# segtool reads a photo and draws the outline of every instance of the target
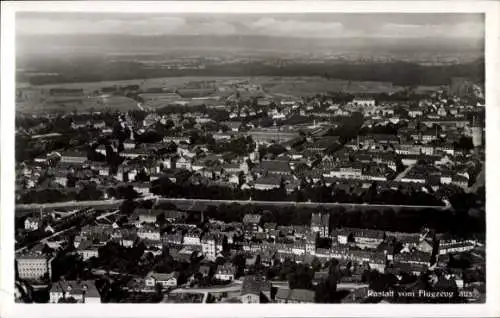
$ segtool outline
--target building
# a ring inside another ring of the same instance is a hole
[[[353,231],[353,235],[354,241],[358,247],[363,248],[377,248],[384,240],[386,234],[382,231],[373,230],[365,229],[361,229]]]
[[[160,230],[157,228],[149,226],[144,226],[137,231],[137,236],[142,239],[145,239],[155,241],[160,241],[161,237]]]
[[[472,134],[472,139],[473,145],[474,147],[478,147],[482,146],[482,142],[483,128],[481,127],[475,126],[471,128]]]
[[[374,107],[375,105],[376,104],[374,99],[373,98],[357,97],[358,98],[354,98],[352,102],[355,106],[370,107]]]
[[[145,279],[145,285],[150,288],[154,288],[157,284],[161,285],[163,288],[167,288],[176,287],[177,285],[177,281],[179,276],[179,272],[163,273],[149,272]]]
[[[201,230],[196,228],[195,228],[186,233],[183,239],[183,244],[186,245],[194,245],[198,246],[201,245],[201,238],[200,240],[201,234]]]
[[[159,217],[164,214],[164,210],[148,209],[136,209],[134,214],[137,214],[140,224],[147,223],[156,223],[158,218]]]
[[[37,217],[27,217],[24,223],[24,226],[25,230],[30,231],[38,230],[39,227],[41,227],[41,219]]]
[[[288,161],[284,160],[264,160],[252,170],[262,175],[268,175],[266,174],[277,176],[285,176],[290,175],[292,171]]]
[[[78,303],[100,303],[101,301],[100,295],[93,281],[58,281],[60,282],[53,283],[50,290],[49,295],[50,296],[49,301],[50,303],[67,302],[75,301]]]
[[[32,280],[36,281],[44,278],[44,276],[50,278],[52,274],[51,263],[53,259],[43,255],[32,254],[16,255],[16,259],[17,269],[19,279],[26,280]]]
[[[162,240],[163,244],[168,245],[166,244],[178,245],[182,245],[183,239],[182,231],[181,233],[180,231],[172,234],[170,234],[164,233],[162,236]]]
[[[212,235],[208,234],[203,237],[201,241],[202,248],[202,252],[205,257],[210,260],[215,260],[218,254],[222,252],[222,240],[221,238],[214,235]]]
[[[314,255],[316,251],[316,244],[318,233],[319,232],[312,232],[314,233],[309,233],[306,235],[305,252],[306,254],[310,255]]]
[[[366,229],[346,228],[342,228],[332,232],[332,236],[337,236],[337,243],[344,245],[350,243],[355,243],[358,247],[363,248],[368,248],[373,249],[378,247],[384,240],[385,236],[385,232],[381,231]]]
[[[225,263],[227,264],[219,265],[217,268],[214,277],[219,280],[226,281],[231,281],[235,279],[236,271],[236,267],[231,263]]]
[[[311,290],[303,289],[290,289],[280,288],[277,292],[275,298],[277,303],[315,303],[315,292]]]
[[[311,231],[314,232],[319,233],[320,238],[321,237],[326,237],[330,234],[329,229],[330,215],[327,213],[313,213],[311,217]]]
[[[84,261],[85,261],[93,257],[97,257],[99,256],[98,249],[91,241],[87,240],[82,240],[76,249],[77,250],[77,254],[81,256],[83,260]]]
[[[261,190],[265,191],[266,190],[278,189],[282,186],[282,181],[280,177],[276,176],[265,176],[257,179],[254,183],[254,188],[257,190]]]
[[[88,160],[87,159],[87,155],[83,152],[73,151],[67,151],[61,154],[61,163],[84,164],[83,163]]]
[[[456,240],[450,239],[448,240],[440,240],[439,243],[439,255],[445,255],[451,253],[457,253],[469,251],[475,248],[476,246],[476,242],[471,240]]]
[[[270,301],[271,297],[271,283],[263,278],[256,276],[251,276],[249,275],[244,277],[241,291],[240,296],[240,300],[244,303],[266,303]]]
[[[245,232],[253,233],[254,232],[259,232],[260,230],[261,220],[262,216],[258,214],[246,214],[243,219],[243,223]]]

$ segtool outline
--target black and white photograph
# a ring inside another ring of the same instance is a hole
[[[155,12],[100,10],[96,1],[83,11],[25,10],[15,12],[15,52],[12,121],[14,146],[9,150],[2,141],[2,152],[12,153],[14,166],[1,165],[12,173],[12,211],[2,208],[2,213],[12,213],[11,234],[13,297],[16,304],[262,304],[357,304],[482,304],[489,303],[487,265],[487,218],[498,211],[486,210],[486,203],[498,189],[486,189],[486,114],[490,107],[486,82],[486,12],[296,12],[169,12],[168,6]]]

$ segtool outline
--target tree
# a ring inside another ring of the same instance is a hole
[[[317,258],[319,257],[314,257],[311,263],[311,265],[313,272],[317,272],[317,271],[321,270],[322,265],[319,259]]]
[[[340,301],[339,293],[338,295],[337,290],[337,284],[340,279],[340,275],[339,264],[336,259],[331,259],[328,274],[328,278],[324,281],[319,284],[316,290],[315,299],[316,297],[316,302],[321,303],[335,303]]]
[[[71,296],[66,298],[62,297],[58,300],[58,303],[77,303],[77,300],[73,297]]]
[[[163,285],[159,283],[156,283],[155,288],[155,290],[158,295],[162,295],[163,293]]]
[[[289,273],[288,277],[290,289],[307,289],[311,288],[311,282],[313,277],[313,273],[311,269],[307,266],[303,264],[294,264],[295,270]]]
[[[222,242],[222,250],[224,254],[225,254],[229,252],[229,248],[228,239],[226,235],[224,235]]]
[[[241,276],[244,272],[246,261],[245,256],[242,254],[237,254],[232,260],[233,265],[236,267],[236,275],[234,276],[238,277]]]

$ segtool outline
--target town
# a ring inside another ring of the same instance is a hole
[[[43,113],[18,113],[16,117],[16,296],[18,302],[53,303],[414,303],[430,302],[477,303],[485,301],[485,111],[482,87],[460,79],[447,86],[426,90],[405,89],[394,92],[374,92],[320,91],[307,95],[271,93],[264,83],[250,78],[189,81],[176,88],[148,87],[142,80],[132,84],[113,84],[90,89],[83,87],[17,88],[17,100],[19,104],[36,102],[54,107]]]

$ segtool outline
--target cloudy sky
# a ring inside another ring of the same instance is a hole
[[[426,13],[388,14],[383,13],[349,14],[330,13],[320,14],[173,14],[77,13],[18,13],[16,20],[16,30],[18,35],[31,34],[116,34],[151,35],[255,35],[326,38],[359,37],[408,38],[484,38],[484,18],[482,14],[430,14]]]

